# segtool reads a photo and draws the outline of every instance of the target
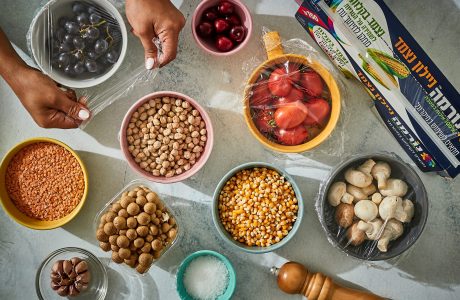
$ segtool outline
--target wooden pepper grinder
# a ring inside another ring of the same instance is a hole
[[[280,289],[286,293],[291,294],[301,294],[308,298],[308,300],[380,300],[384,298],[368,292],[343,287],[333,282],[331,278],[321,273],[310,273],[302,264],[295,262],[287,262],[280,268],[273,267],[270,269],[271,273],[277,276],[277,282]]]

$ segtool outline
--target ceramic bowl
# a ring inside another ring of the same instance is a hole
[[[236,285],[236,274],[232,264],[227,257],[221,254],[214,251],[208,250],[202,250],[193,253],[186,257],[182,262],[178,269],[176,277],[176,289],[179,296],[183,300],[194,300],[194,298],[188,294],[184,285],[183,280],[184,275],[185,271],[191,262],[195,259],[199,257],[206,256],[211,256],[215,257],[225,264],[228,271],[228,284],[226,289],[224,293],[215,300],[227,300],[231,299],[235,289]]]
[[[19,143],[11,149],[9,151],[4,157],[0,165],[0,200],[4,209],[9,216],[18,223],[29,228],[41,230],[52,229],[62,226],[70,221],[78,214],[85,203],[88,191],[88,174],[82,160],[74,150],[65,144],[57,140],[44,137],[38,137],[23,141]],[[32,218],[19,211],[11,200],[6,190],[5,183],[5,178],[8,166],[13,157],[23,148],[29,145],[40,142],[53,143],[62,146],[74,156],[78,162],[83,172],[85,183],[85,189],[81,201],[71,213],[60,219],[52,221],[44,221]]]
[[[213,145],[213,129],[211,119],[203,107],[195,100],[183,94],[171,91],[161,91],[146,95],[133,104],[126,114],[123,120],[120,131],[120,144],[123,154],[129,165],[135,172],[149,180],[160,183],[172,183],[184,180],[198,172],[205,164],[211,153]],[[159,98],[162,97],[172,97],[184,100],[190,103],[200,114],[206,125],[207,135],[207,140],[204,151],[194,165],[189,170],[182,173],[182,174],[167,178],[163,176],[154,176],[150,173],[143,170],[135,161],[128,149],[128,145],[126,133],[132,114],[142,105],[152,99]]]
[[[319,204],[319,213],[320,221],[325,231],[330,242],[339,249],[347,254],[362,260],[378,261],[391,259],[407,251],[417,240],[424,230],[427,219],[429,207],[428,198],[424,185],[420,178],[411,166],[406,163],[400,158],[394,154],[386,153],[375,153],[373,154],[365,154],[355,155],[345,160],[334,168],[330,173],[325,183],[321,186]],[[365,161],[371,158],[376,161],[383,161],[388,163],[391,167],[391,178],[403,179],[409,185],[409,189],[404,199],[409,199],[413,201],[415,208],[415,213],[411,222],[404,225],[404,231],[401,237],[395,240],[390,242],[387,252],[380,252],[377,248],[375,242],[367,240],[362,244],[358,246],[348,245],[348,241],[345,235],[346,231],[338,226],[335,221],[334,216],[335,208],[330,205],[327,200],[327,196],[330,186],[335,182],[340,181],[344,181],[344,174],[347,169],[359,166]]]
[[[212,214],[214,224],[220,236],[235,249],[250,253],[259,254],[273,251],[282,247],[290,241],[296,233],[300,226],[303,217],[304,207],[302,197],[299,188],[292,177],[283,170],[271,164],[262,162],[250,162],[238,166],[229,171],[220,181],[217,186],[213,195]],[[234,240],[232,236],[226,230],[220,221],[218,208],[219,200],[219,196],[221,191],[229,179],[239,171],[243,170],[257,168],[255,167],[271,169],[277,171],[280,175],[285,177],[291,184],[298,202],[298,207],[297,218],[292,228],[287,235],[279,242],[267,247],[249,246]]]
[[[38,299],[43,300],[59,300],[64,298],[60,296],[50,287],[51,281],[50,277],[52,265],[59,260],[68,260],[74,257],[77,257],[86,261],[88,265],[88,271],[90,272],[91,278],[87,290],[74,297],[70,297],[67,299],[72,299],[81,300],[85,299],[98,300],[104,300],[107,293],[108,285],[108,276],[105,268],[99,259],[89,251],[75,247],[69,247],[56,250],[46,257],[37,270],[35,282],[35,286]]]
[[[196,26],[197,27],[205,10],[209,8],[218,4],[221,0],[204,0],[198,5],[193,14],[191,24],[192,33],[195,40],[199,47],[206,52],[213,55],[218,56],[228,56],[233,54],[239,51],[246,46],[251,37],[253,24],[251,14],[249,10],[243,2],[239,0],[227,0],[235,5],[235,13],[241,18],[242,24],[246,29],[246,36],[244,40],[236,47],[230,51],[226,52],[219,52],[213,42],[204,39],[199,36],[196,30]]]
[[[72,4],[75,0],[51,0],[42,7],[33,20],[30,31],[30,46],[33,58],[41,70],[57,82],[65,86],[73,88],[88,88],[100,84],[108,79],[118,70],[122,63],[126,54],[128,39],[126,27],[122,16],[115,6],[108,0],[85,0],[84,2],[97,5],[102,8],[116,20],[119,26],[121,34],[121,51],[117,62],[103,73],[92,77],[74,78],[68,76],[63,72],[52,67],[50,60],[49,48],[47,44],[51,33],[58,26],[57,22],[60,17],[72,15]]]
[[[249,78],[244,93],[244,116],[249,129],[255,138],[263,145],[268,148],[279,152],[292,153],[298,153],[310,150],[318,146],[326,140],[332,133],[336,126],[339,119],[341,108],[341,97],[339,88],[333,76],[320,62],[309,59],[304,56],[293,54],[284,54],[270,58],[257,68],[253,72]],[[311,68],[320,75],[323,81],[328,88],[330,93],[331,103],[331,111],[329,119],[327,123],[319,134],[312,139],[303,144],[291,146],[277,143],[269,139],[259,131],[254,122],[252,116],[250,102],[249,104],[251,88],[267,69],[276,65],[285,63],[287,62],[302,64]]]

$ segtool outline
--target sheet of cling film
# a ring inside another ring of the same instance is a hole
[[[65,89],[75,90],[76,100],[86,105],[90,112],[87,120],[79,126],[84,128],[98,113],[116,101],[142,85],[151,85],[158,72],[157,64],[152,70],[145,70],[143,49],[135,36],[127,33],[126,19],[123,1],[113,0],[97,2],[81,0],[77,1],[69,0],[51,0],[43,1],[32,19],[27,36],[27,40],[29,51],[38,68]],[[159,50],[157,60],[162,53],[160,42],[156,39],[153,41]]]
[[[354,76],[362,82],[375,102],[376,108],[385,124],[405,150],[422,171],[431,171],[440,172],[444,175],[455,177],[460,171],[460,99],[459,94],[384,3],[380,0],[369,1],[353,0],[330,0],[324,1],[308,0],[303,2],[296,15],[298,20],[329,57],[347,77]]]

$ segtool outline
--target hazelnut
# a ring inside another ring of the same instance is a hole
[[[113,220],[113,223],[116,229],[120,230],[125,229],[127,224],[126,223],[126,219],[120,215]],[[121,213],[121,210],[120,211]]]
[[[111,222],[107,223],[106,223],[103,228],[105,234],[108,236],[115,234],[117,231],[113,223]]]
[[[145,244],[144,239],[140,238],[136,238],[138,239],[135,239],[133,243],[136,248],[141,248],[144,244],[144,242]]]
[[[156,207],[155,203],[153,203],[149,202],[144,205],[144,210],[147,214],[151,215],[155,213],[156,209]]]
[[[129,217],[127,220],[127,227],[133,229],[137,227],[137,220],[133,217]]]
[[[151,245],[153,250],[157,251],[161,251],[163,247],[162,242],[158,239],[156,239],[152,241]]]
[[[151,244],[149,243],[144,243],[144,244],[141,249],[140,249],[142,253],[149,253],[151,250]]]
[[[121,248],[118,252],[119,257],[123,259],[128,259],[131,255],[131,251],[129,249],[125,248]]]
[[[118,252],[114,251],[112,253],[112,259],[115,263],[119,264],[123,262],[123,259],[119,256]]]
[[[137,222],[141,225],[147,225],[150,221],[150,215],[145,212],[143,212],[139,214],[137,218]]]
[[[143,237],[145,237],[148,233],[148,227],[146,226],[140,226],[136,229],[138,236]]]
[[[134,216],[139,214],[140,209],[138,204],[136,203],[130,203],[127,208],[127,213],[128,211],[129,215]]]
[[[149,267],[152,264],[153,260],[153,256],[151,254],[147,253],[141,253],[139,257],[139,264],[143,266]]]
[[[126,248],[128,247],[130,242],[129,243],[129,239],[125,236],[119,236],[117,239],[117,246],[121,248]]]
[[[109,238],[109,243],[112,245],[116,245],[116,241],[118,237],[118,235],[111,235]]]
[[[130,240],[133,240],[137,238],[137,233],[135,229],[128,229],[126,235]]]
[[[111,248],[110,249],[111,244],[107,242],[99,242],[99,246],[102,250],[106,252],[110,250]]]
[[[130,217],[129,216],[129,215],[126,209],[124,208],[123,208],[119,210],[118,215],[119,216],[126,218]]]
[[[103,242],[107,242],[109,237],[108,237],[107,233],[106,235],[103,229],[98,229],[96,232],[96,237],[98,241]]]

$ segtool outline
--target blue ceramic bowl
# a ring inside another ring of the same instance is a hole
[[[302,220],[304,209],[303,202],[299,188],[291,176],[283,170],[271,164],[263,162],[249,162],[236,167],[227,173],[220,181],[215,191],[213,196],[212,215],[215,227],[222,238],[236,249],[242,250],[249,253],[259,254],[273,251],[280,248],[289,242],[295,234],[300,226]],[[234,240],[232,236],[226,231],[219,218],[218,205],[220,192],[229,179],[238,172],[242,170],[255,168],[257,167],[263,167],[277,171],[280,175],[284,176],[293,188],[297,199],[298,199],[298,206],[297,219],[287,236],[277,243],[267,247],[249,246]]]
[[[184,259],[179,267],[176,278],[176,289],[179,296],[182,300],[194,300],[194,298],[188,294],[185,288],[183,283],[183,279],[185,271],[190,263],[196,258],[203,256],[213,256],[217,258],[224,263],[227,268],[228,272],[229,278],[228,284],[225,292],[215,300],[227,300],[231,299],[235,289],[236,285],[236,276],[235,271],[230,261],[224,256],[214,251],[208,250],[202,250],[193,253],[188,256]]]

